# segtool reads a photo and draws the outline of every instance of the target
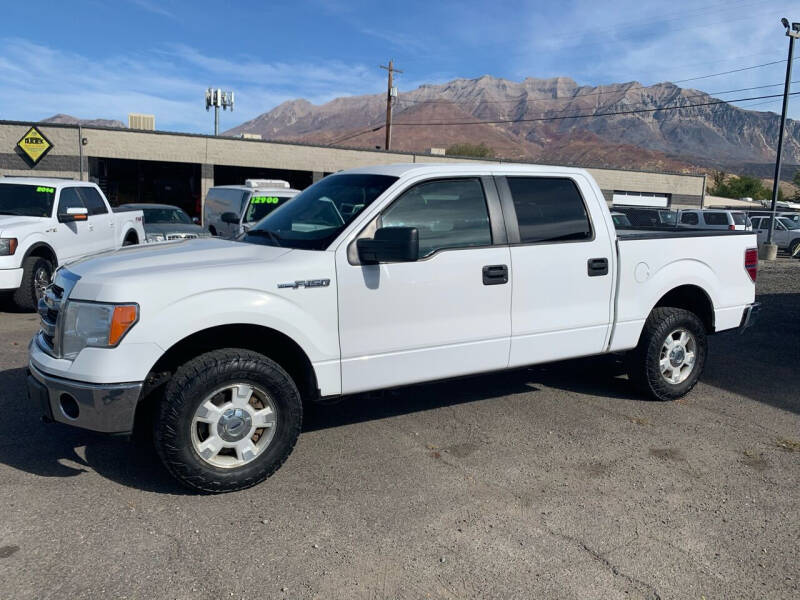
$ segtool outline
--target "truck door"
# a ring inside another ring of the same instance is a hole
[[[77,190],[89,212],[88,217],[88,226],[91,249],[92,253],[97,253],[115,249],[117,245],[115,226],[113,216],[110,212],[107,205],[95,188],[91,187],[79,187]]]
[[[512,303],[512,329],[510,367],[603,352],[612,319],[614,250],[611,235],[606,222],[604,200],[597,198],[593,187],[584,177],[554,175],[550,177],[515,176],[497,177],[497,186],[503,201],[503,210],[508,227],[513,284]]]
[[[77,221],[65,223],[56,222],[54,227],[53,236],[54,241],[53,246],[56,251],[60,264],[67,260],[86,255],[91,253],[91,242],[89,238],[88,219],[85,221]],[[57,214],[66,213],[68,208],[86,208],[79,194],[76,187],[65,187],[60,190],[58,202],[54,217],[57,219]]]
[[[511,283],[509,277],[510,258],[499,202],[492,178],[427,179],[403,191],[361,232],[360,237],[372,238],[377,227],[416,227],[419,233],[419,261],[358,265],[356,239],[336,249],[342,382],[343,394],[502,368],[507,367],[510,342]]]

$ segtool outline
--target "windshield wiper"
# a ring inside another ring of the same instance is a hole
[[[246,235],[255,235],[267,237],[273,242],[275,246],[282,247],[282,245],[280,242],[280,237],[272,231],[264,229],[254,229],[246,232]]]

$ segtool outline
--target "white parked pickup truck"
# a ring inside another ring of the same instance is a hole
[[[56,179],[0,177],[0,291],[13,291],[13,299],[20,308],[34,311],[57,266],[69,261],[143,241],[144,235],[141,211],[120,213],[113,212],[101,190],[93,183]]]
[[[289,455],[301,428],[303,402],[372,390],[589,355],[626,352],[631,380],[650,396],[665,401],[683,396],[695,385],[704,367],[708,334],[747,327],[753,313],[757,258],[755,235],[749,232],[639,231],[617,232],[600,189],[588,173],[580,169],[517,165],[393,165],[347,171],[328,176],[286,203],[235,240],[213,238],[126,249],[60,268],[41,305],[41,329],[30,345],[28,395],[47,418],[102,432],[131,432],[150,411],[156,448],[168,470],[184,484],[211,493],[253,486],[273,473]]]

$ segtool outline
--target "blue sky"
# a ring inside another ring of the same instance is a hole
[[[200,0],[73,0],[5,3],[0,21],[0,119],[35,120],[60,112],[84,118],[126,119],[129,112],[155,113],[158,129],[207,133],[213,129],[213,117],[204,110],[203,91],[210,86],[236,91],[235,113],[221,113],[222,130],[248,120],[286,100],[303,97],[317,104],[345,95],[383,92],[386,72],[377,67],[392,57],[404,72],[397,81],[402,93],[419,85],[487,74],[519,81],[527,77],[567,76],[587,85],[632,81],[648,84],[685,79],[786,59],[788,41],[779,22],[781,16],[800,22],[800,4],[795,0],[676,0],[669,2],[622,0],[503,1],[485,2],[436,0],[392,2],[325,0],[207,2]],[[786,64],[779,64],[680,84],[709,92],[782,83]],[[770,88],[720,96],[727,99],[781,93],[782,85]],[[780,110],[780,99],[742,102],[758,110]],[[800,95],[792,100],[790,115],[800,119]],[[794,80],[800,80],[800,60],[796,60]]]

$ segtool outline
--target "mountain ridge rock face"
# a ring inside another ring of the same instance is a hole
[[[394,109],[391,149],[418,152],[459,143],[486,143],[501,158],[554,163],[694,172],[717,168],[725,170],[759,170],[775,159],[780,116],[770,112],[760,112],[736,107],[707,93],[666,82],[647,86],[634,82],[595,86],[580,85],[568,77],[527,78],[520,82],[485,75],[474,79],[457,79],[441,84],[424,84],[414,90],[400,94]],[[288,101],[223,134],[258,133],[265,139],[372,148],[384,145],[385,94],[340,97],[319,106],[302,99]],[[789,120],[785,137],[784,160],[787,165],[800,163],[800,122]],[[665,106],[690,106],[679,110],[653,110]],[[754,90],[749,96],[766,95]]]
[[[69,124],[76,125],[115,128],[128,128],[122,121],[111,119],[80,119],[70,115],[59,113],[41,121],[43,123]]]

